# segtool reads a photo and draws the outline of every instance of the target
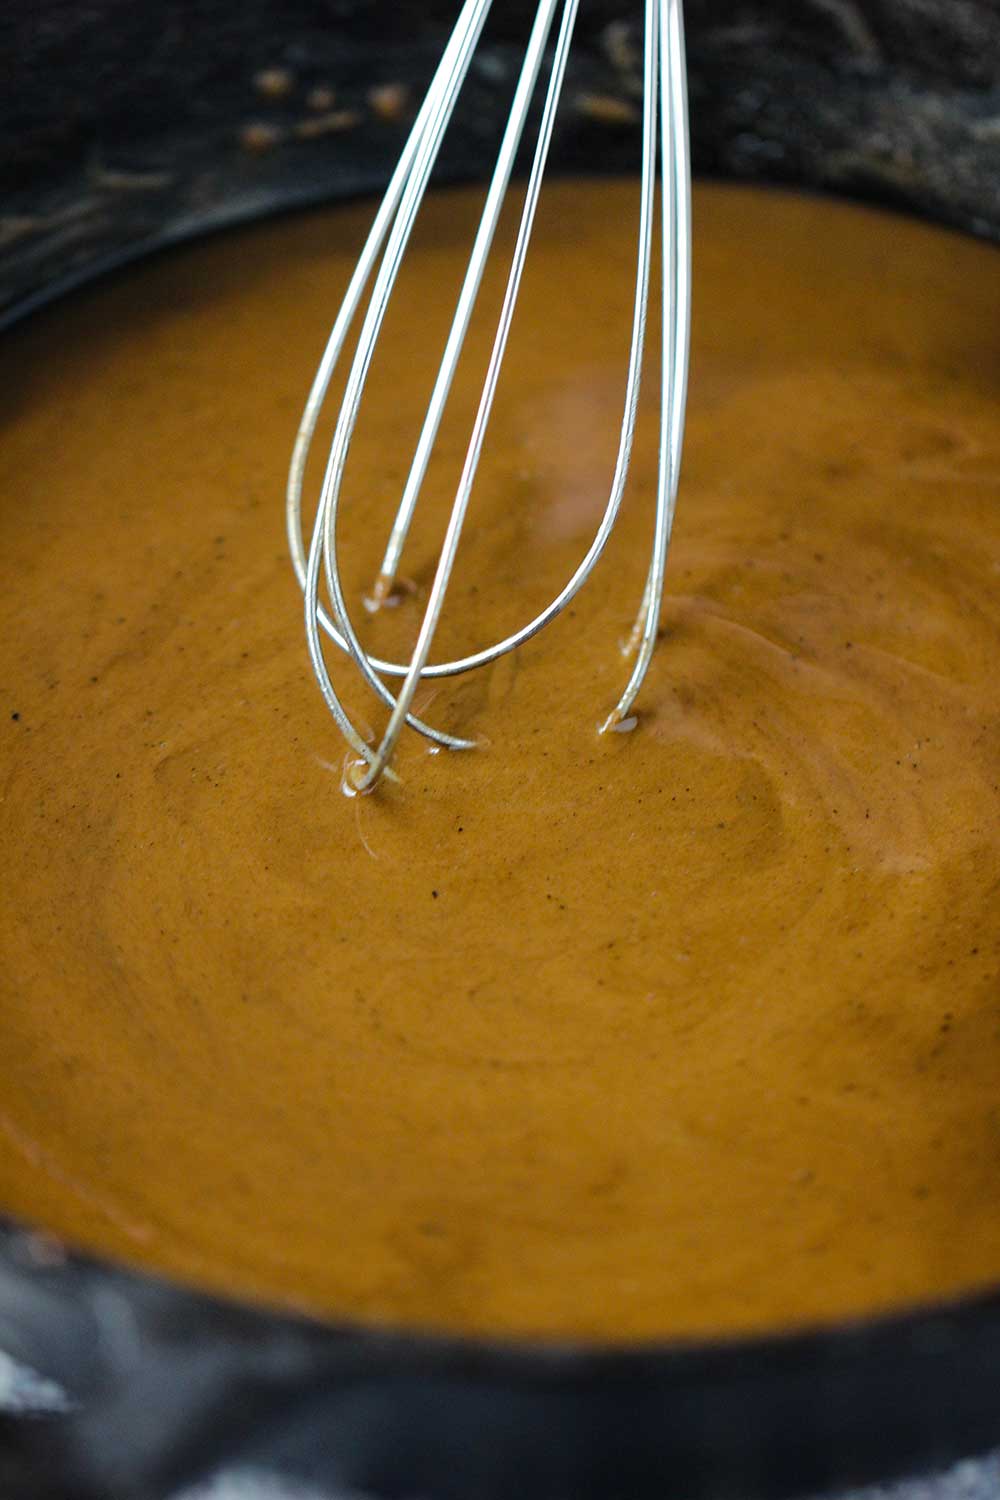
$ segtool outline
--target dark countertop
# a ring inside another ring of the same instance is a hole
[[[119,0],[68,4],[47,0],[7,0],[0,13],[0,55],[17,59],[0,97],[0,320],[40,293],[179,237],[290,205],[372,191],[383,181],[405,135],[407,119],[438,57],[458,0],[183,0],[156,5]],[[995,0],[687,0],[693,153],[698,172],[804,184],[896,204],[985,236],[1000,236],[1000,17]],[[555,169],[635,171],[638,158],[638,0],[591,0],[583,4],[553,156]],[[505,0],[490,25],[442,162],[443,178],[479,176],[505,110],[529,2]]]

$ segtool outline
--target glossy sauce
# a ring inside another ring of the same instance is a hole
[[[284,472],[301,404],[367,223],[367,207],[285,221],[174,254],[45,312],[4,340],[0,450],[0,957],[0,1206],[79,1242],[203,1284],[347,1317],[465,1330],[632,1340],[788,1326],[962,1293],[1000,1278],[1000,265],[995,250],[883,214],[788,196],[714,187],[696,193],[696,310],[689,431],[661,642],[632,735],[595,736],[627,671],[617,648],[639,603],[649,543],[656,434],[654,361],[644,394],[634,478],[610,552],[572,610],[513,660],[419,697],[435,722],[485,736],[479,753],[431,756],[415,737],[403,743],[400,786],[351,802],[339,794],[342,746],[312,683],[282,526]],[[604,505],[621,414],[636,216],[634,185],[560,186],[548,196],[482,475],[435,656],[473,649],[529,617],[573,571]],[[342,550],[354,602],[375,575],[479,201],[463,193],[435,200],[390,323],[345,491]],[[425,591],[486,348],[484,323],[403,569]],[[363,626],[376,651],[405,650],[418,618],[413,598]],[[351,704],[375,728],[381,711],[337,668]]]

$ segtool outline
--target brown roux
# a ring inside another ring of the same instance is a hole
[[[352,802],[339,793],[342,745],[312,683],[281,521],[284,471],[301,403],[370,211],[361,207],[272,225],[181,252],[54,308],[5,340],[0,541],[0,785],[2,792],[0,1206],[82,1243],[208,1285],[350,1317],[465,1330],[627,1339],[789,1326],[964,1292],[1000,1278],[1000,717],[1000,267],[995,250],[883,214],[774,194],[709,187],[696,194],[696,311],[690,422],[662,641],[632,735],[595,736],[626,672],[617,648],[640,597],[651,524],[655,413],[652,361],[632,488],[609,554],[573,610],[515,660],[420,696],[436,722],[484,735],[482,752],[432,756],[411,736],[398,761],[404,784]],[[623,389],[637,190],[626,184],[554,188],[548,198],[483,473],[436,655],[473,648],[527,618],[572,571],[605,500]],[[343,557],[354,604],[375,573],[479,198],[465,194],[434,201],[390,327],[344,496]],[[404,569],[424,592],[483,354],[482,329]],[[417,619],[413,598],[363,627],[377,650],[404,649]],[[354,708],[376,728],[382,714],[339,668]]]

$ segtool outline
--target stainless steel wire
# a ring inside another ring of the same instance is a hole
[[[371,791],[385,774],[404,724],[449,750],[472,748],[475,742],[436,729],[411,712],[420,681],[457,675],[494,662],[538,633],[567,606],[591,575],[617,521],[631,461],[646,338],[657,177],[662,218],[662,338],[658,475],[653,547],[643,598],[626,651],[636,656],[625,691],[599,728],[603,731],[625,723],[643,683],[656,645],[681,462],[690,340],[691,258],[690,159],[682,0],[645,0],[641,172],[636,277],[623,415],[616,463],[607,505],[587,552],[566,585],[537,616],[512,634],[460,659],[429,661],[486,436],[527,257],[581,0],[540,0],[442,359],[371,600],[376,608],[389,597],[442,422],[534,97],[555,29],[547,87],[508,278],[487,373],[440,555],[410,661],[384,661],[366,652],[353,623],[344,593],[338,550],[337,521],[345,468],[379,335],[424,195],[493,0],[466,0],[363,248],[310,390],[294,446],[287,485],[286,518],[291,559],[304,596],[305,629],[310,660],[325,701],[353,753],[342,785],[349,794]],[[374,271],[374,280],[341,402],[307,549],[303,539],[303,484],[310,448],[333,375]],[[366,682],[391,711],[378,744],[368,744],[334,690],[324,656],[324,635],[352,659]],[[403,678],[397,694],[383,679]],[[321,575],[328,593],[328,608],[320,597]]]

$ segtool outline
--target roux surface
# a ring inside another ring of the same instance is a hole
[[[4,340],[0,446],[0,1047],[0,1206],[89,1245],[198,1282],[347,1316],[458,1329],[627,1339],[784,1326],[953,1294],[1000,1278],[1000,603],[1000,264],[994,250],[893,217],[817,201],[713,186],[696,193],[696,305],[690,417],[662,640],[632,735],[595,736],[625,677],[619,650],[641,593],[651,528],[656,369],[650,361],[632,486],[608,556],[572,611],[512,661],[419,697],[436,722],[487,737],[480,753],[431,756],[411,737],[396,763],[404,784],[352,802],[339,794],[342,746],[311,679],[281,521],[284,472],[302,400],[368,219],[365,207],[283,222],[174,254],[50,310]],[[572,572],[604,504],[621,413],[637,189],[568,184],[548,193],[498,408],[435,657],[478,646],[528,617]],[[449,309],[476,195],[435,200],[380,357],[345,490],[342,550],[353,600],[374,577]],[[425,589],[479,369],[474,356],[403,569]],[[377,651],[405,649],[417,619],[413,600],[363,625]],[[380,726],[380,710],[348,685],[361,715]]]

